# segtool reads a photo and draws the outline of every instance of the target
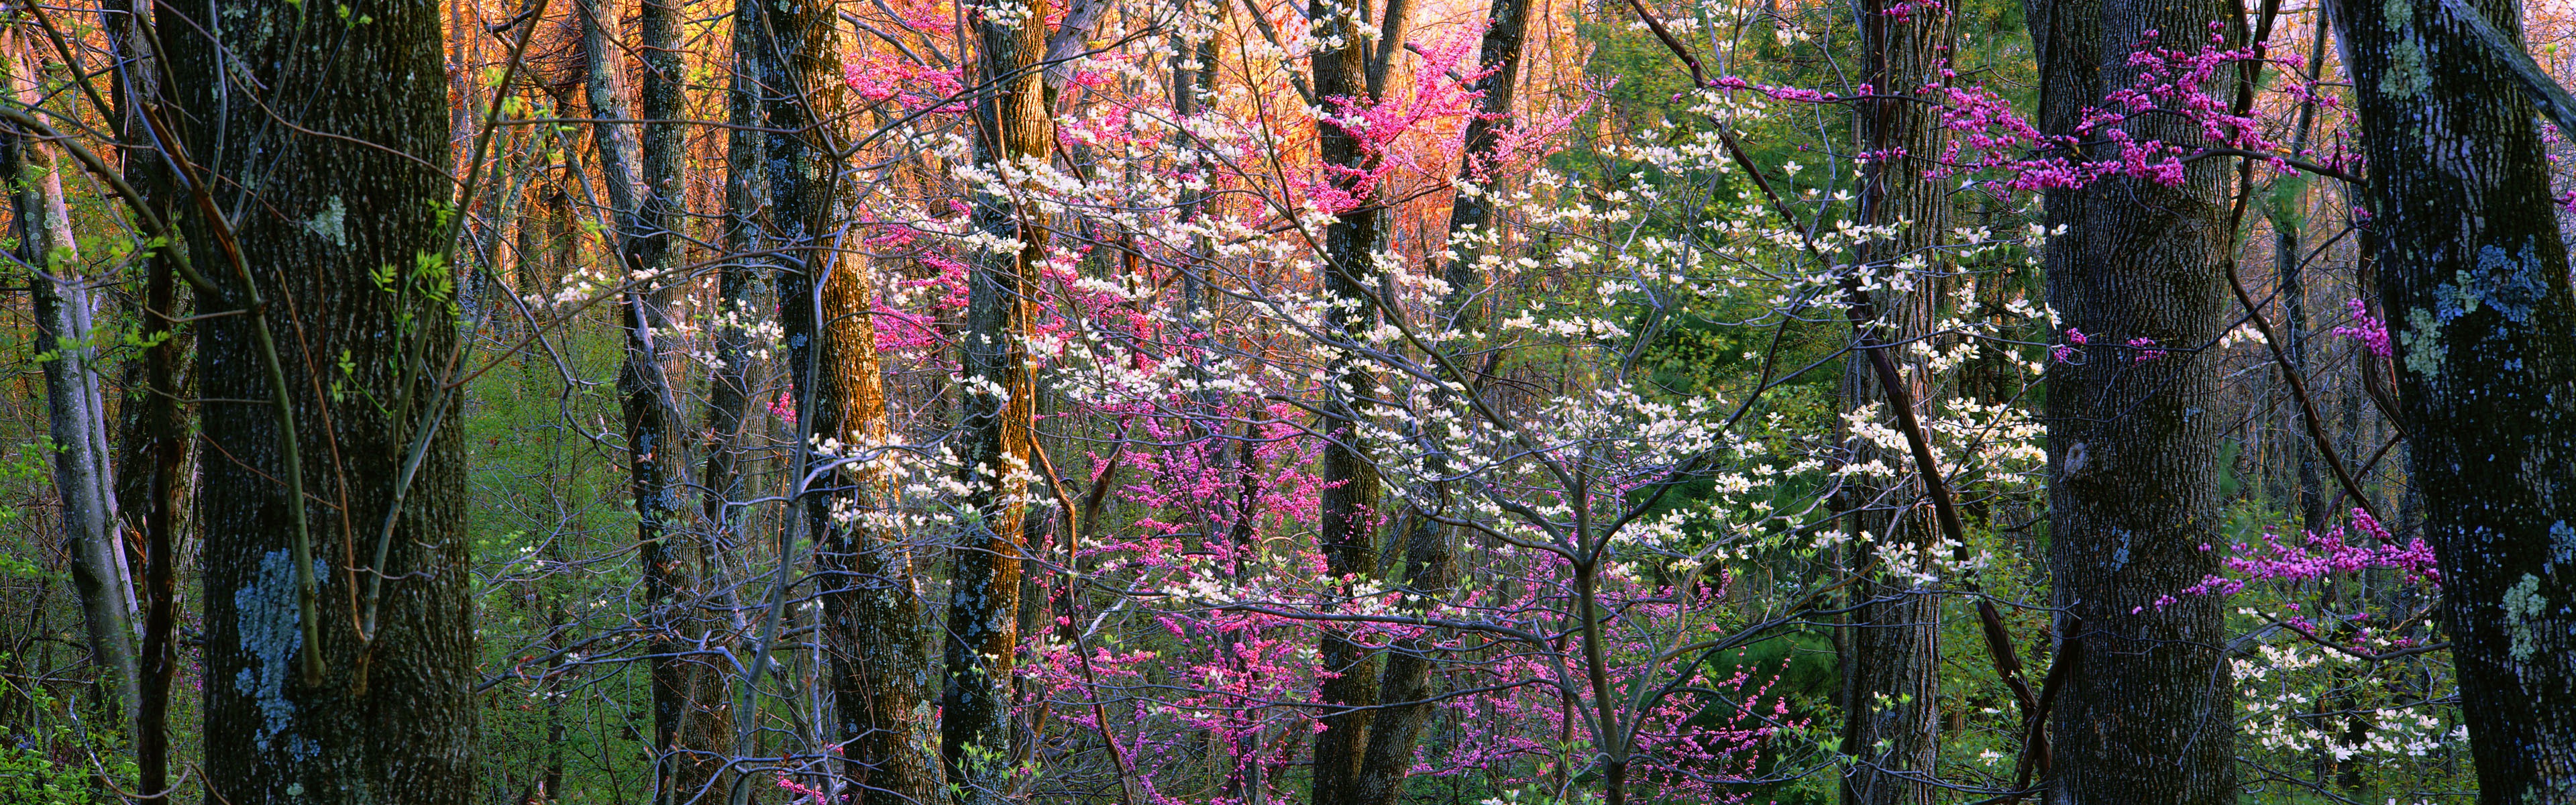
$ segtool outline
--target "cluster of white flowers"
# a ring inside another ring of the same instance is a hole
[[[2393,757],[2422,756],[2467,740],[2466,725],[2446,725],[2433,704],[2424,702],[2390,706],[2357,705],[2337,712],[2318,712],[2321,703],[2371,700],[2376,684],[2368,674],[2333,674],[2326,669],[2359,664],[2361,660],[2344,653],[2302,644],[2266,644],[2257,646],[2256,657],[2230,660],[2232,674],[2239,687],[2239,732],[2267,750],[2326,753],[2339,761],[2365,756]],[[2342,697],[2329,694],[2329,688],[2348,686]]]

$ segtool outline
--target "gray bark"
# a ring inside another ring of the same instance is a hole
[[[2437,552],[2443,573],[2443,625],[2448,633],[2483,804],[2576,802],[2576,477],[2565,469],[2576,456],[2576,310],[2532,95],[2512,90],[2521,63],[2519,2],[2409,2],[2337,4],[2334,22],[2359,96],[2379,294],[2394,342],[2399,419],[2409,435],[2409,461],[2422,501],[2423,535]],[[2480,28],[2508,42],[2483,44]]]
[[[2155,602],[2218,571],[2217,554],[2198,549],[2219,540],[2217,365],[2190,350],[2214,342],[2227,322],[2229,294],[2223,263],[2229,238],[2224,164],[2207,159],[2189,166],[2179,187],[2124,176],[2046,195],[2046,224],[2068,230],[2048,242],[2045,257],[2049,304],[2090,342],[2073,360],[2048,369],[2046,420],[2049,430],[2049,560],[2062,640],[2081,637],[2084,648],[2053,707],[2053,773],[2044,786],[2051,803],[2221,803],[2234,801],[2232,693],[2220,648],[2225,639],[2220,599],[2193,595],[2166,607]],[[2040,57],[2042,131],[2070,135],[2082,110],[2138,79],[2129,54],[2153,46],[2174,47],[2234,13],[2218,0],[2071,0],[2024,3]],[[2173,115],[2145,115],[2124,124],[2138,138],[2197,143],[2197,128]],[[2140,337],[2154,340],[2162,357],[2126,345]],[[2224,86],[2209,88],[2216,98],[2233,94]],[[2064,632],[2079,617],[2085,633]]]
[[[1321,548],[1329,574],[1336,578],[1363,576],[1377,572],[1376,524],[1382,515],[1380,479],[1358,426],[1368,409],[1359,399],[1378,385],[1367,361],[1346,348],[1333,358],[1327,375],[1335,387],[1326,393],[1320,427],[1330,435],[1321,456]],[[1322,671],[1330,675],[1318,686],[1323,730],[1314,736],[1312,805],[1341,805],[1353,796],[1378,698],[1378,664],[1373,652],[1326,629],[1318,647]],[[1329,316],[1332,339],[1358,341],[1377,321],[1371,297],[1378,284],[1373,264],[1383,236],[1385,214],[1375,198],[1358,198],[1352,208],[1339,212],[1323,233],[1322,288],[1335,305]],[[1312,90],[1320,103],[1335,98],[1365,99],[1369,73],[1363,47],[1363,23],[1355,8],[1328,0],[1314,0],[1307,15],[1318,33],[1339,37],[1341,47],[1312,54]],[[1335,189],[1356,193],[1370,160],[1355,135],[1329,122],[1318,121],[1319,156]]]
[[[100,690],[129,728],[138,714],[140,679],[132,624],[135,602],[119,522],[98,351],[93,347],[95,303],[86,280],[78,275],[79,265],[55,161],[48,148],[28,132],[12,131],[0,146],[0,177],[9,181],[18,260],[35,268],[29,278],[37,329],[34,346],[42,360],[55,486],[62,505],[64,536],[73,557],[73,576],[92,658],[100,670]],[[30,64],[12,49],[9,63],[11,102],[30,105],[37,100]]]
[[[1031,333],[1036,287],[1049,236],[1038,210],[986,187],[974,190],[972,222],[982,233],[1018,242],[1018,249],[980,254],[970,275],[961,368],[969,382],[962,397],[964,482],[973,489],[964,505],[976,515],[953,552],[945,661],[949,678],[943,702],[942,750],[963,803],[997,803],[1017,798],[1012,772],[1023,749],[1012,738],[1013,670],[1019,650],[1018,615],[1027,542],[1026,474],[1037,471],[1032,431],[1035,391],[1024,340]],[[1035,0],[1025,16],[1008,24],[979,14],[971,22],[983,54],[978,78],[988,88],[976,110],[976,157],[982,165],[1045,163],[1052,159],[1054,141],[1047,92],[1038,63],[1047,51],[1049,2]],[[1090,23],[1077,15],[1067,17],[1067,25]]]
[[[1935,788],[1926,782],[1937,756],[1939,601],[1890,568],[1880,567],[1851,588],[1857,609],[1849,617],[1850,628],[1843,636],[1843,750],[1852,755],[1843,778],[1843,802],[1853,805],[1930,805]],[[1940,256],[1932,251],[1947,228],[1949,202],[1943,188],[1924,178],[1919,159],[1940,153],[1945,138],[1927,105],[1901,100],[1884,100],[1856,107],[1859,148],[1878,154],[1863,169],[1858,216],[1865,225],[1898,227],[1893,237],[1862,244],[1860,258],[1870,273],[1909,281],[1912,289],[1888,294],[1875,325],[1881,343],[1908,343],[1930,332],[1941,285]],[[1865,62],[1864,78],[1879,94],[1907,94],[1927,83],[1935,83],[1950,40],[1950,13],[1922,8],[1901,19],[1882,0],[1865,0],[1859,10]],[[1912,500],[1903,486],[1873,487],[1863,482],[1848,496],[1855,506],[1845,525],[1853,533],[1854,567],[1865,566],[1880,547],[1910,542],[1924,547],[1899,562],[1925,562],[1940,537],[1923,518],[1897,518]],[[1848,362],[1843,383],[1845,400],[1852,408],[1892,404],[1868,362],[1856,353]],[[1929,415],[1933,389],[1928,368],[1904,347],[1893,353],[1920,417]],[[1854,459],[1906,467],[1908,456],[1854,439]],[[1896,263],[1911,257],[1934,269],[1907,275]]]
[[[204,537],[206,785],[230,802],[294,802],[315,805],[460,805],[477,799],[475,664],[461,427],[435,427],[455,415],[457,395],[441,393],[455,368],[458,332],[441,210],[452,198],[441,14],[430,0],[393,0],[341,6],[221,0],[201,8],[158,7],[174,120],[183,121],[188,255],[215,286],[201,300],[206,313],[246,311],[200,321],[198,361],[206,455],[196,498]],[[390,531],[381,554],[360,546],[357,567],[299,537],[308,521],[325,533]],[[348,613],[359,588],[377,588],[371,635]],[[304,573],[310,572],[327,607],[303,598]],[[407,456],[419,459],[407,489],[397,489]],[[291,419],[266,402],[283,388]]]

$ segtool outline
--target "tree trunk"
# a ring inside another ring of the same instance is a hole
[[[752,352],[749,325],[757,315],[758,268],[767,261],[749,255],[761,246],[759,215],[766,196],[761,96],[758,82],[772,53],[760,33],[761,10],[756,0],[735,0],[736,25],[732,29],[733,71],[726,96],[728,115],[723,237],[724,261],[719,267],[717,320],[712,328],[716,366],[710,374],[707,393],[705,463],[700,482],[705,494],[703,513],[711,538],[701,548],[717,554],[741,543],[740,503],[746,488],[740,470],[741,454],[738,446],[750,409]]]
[[[1462,135],[1462,160],[1456,177],[1463,191],[1454,193],[1446,240],[1457,254],[1443,272],[1450,291],[1443,297],[1437,326],[1450,333],[1473,328],[1481,274],[1480,256],[1499,243],[1489,194],[1464,192],[1467,186],[1491,187],[1491,171],[1502,157],[1500,136],[1511,110],[1528,15],[1526,0],[1493,0],[1480,46],[1478,71],[1487,74],[1470,89],[1484,92]],[[1386,703],[1374,718],[1356,775],[1351,801],[1359,805],[1391,805],[1399,800],[1424,729],[1433,712],[1427,637],[1399,639],[1392,645],[1379,681],[1379,699]],[[1418,514],[1411,518],[1405,548],[1403,586],[1426,608],[1445,598],[1454,576],[1453,528]],[[1386,37],[1372,73],[1379,85],[1398,45],[1393,37]],[[1400,31],[1403,0],[1389,0],[1388,31]],[[1448,471],[1434,448],[1434,473]],[[1449,493],[1444,483],[1434,494],[1445,503]],[[1451,401],[1445,393],[1434,397],[1441,406]]]
[[[2049,192],[2045,204],[2047,226],[2068,228],[2048,243],[2045,258],[2049,303],[2091,345],[2048,371],[2050,563],[2060,627],[2081,618],[2085,651],[2054,706],[2053,773],[2046,785],[2050,802],[2210,803],[2234,801],[2232,693],[2220,647],[2226,641],[2219,598],[2192,595],[2166,607],[2156,602],[2218,571],[2217,554],[2199,547],[2220,542],[2218,438],[2223,419],[2207,410],[2218,391],[2218,365],[2190,349],[2214,342],[2227,322],[2229,291],[2222,263],[2229,238],[2224,164],[2205,159],[2192,165],[2176,187],[2126,176],[2104,179],[2084,188]],[[2051,135],[2071,134],[2082,111],[2139,79],[2129,54],[2149,47],[2181,47],[2233,13],[2219,0],[2071,0],[2026,3],[2043,79],[2040,128]],[[2146,115],[2126,124],[2133,137],[2179,143],[2199,142],[2198,127],[2173,115]]]
[[[1377,572],[1376,526],[1382,517],[1379,473],[1367,453],[1361,421],[1367,412],[1360,400],[1373,394],[1378,383],[1366,360],[1345,347],[1331,358],[1320,426],[1328,436],[1321,456],[1321,548],[1332,583],[1347,592],[1347,581]],[[1314,736],[1312,805],[1338,805],[1352,800],[1378,695],[1375,652],[1344,637],[1328,624],[1319,645],[1321,732]],[[1384,229],[1384,212],[1376,199],[1352,197],[1327,226],[1323,236],[1322,286],[1333,307],[1327,317],[1335,340],[1361,341],[1377,319],[1372,297],[1377,283],[1373,263]],[[1318,35],[1339,36],[1340,47],[1311,55],[1314,96],[1326,105],[1339,97],[1365,103],[1368,67],[1363,49],[1364,23],[1349,4],[1315,0],[1307,14]],[[1319,159],[1334,190],[1355,196],[1366,192],[1361,175],[1372,163],[1356,134],[1330,121],[1318,119]]]
[[[135,453],[142,460],[128,465],[128,471],[149,475],[142,495],[128,515],[138,519],[145,544],[146,566],[142,581],[144,621],[135,740],[138,768],[138,789],[146,803],[160,803],[169,786],[170,746],[167,723],[172,681],[177,673],[177,639],[176,556],[180,498],[188,447],[186,423],[178,401],[182,391],[177,372],[184,341],[176,331],[177,281],[167,260],[155,260],[149,265],[145,295],[145,391],[136,399],[135,434],[143,443]]]
[[[477,797],[475,663],[461,427],[452,427],[458,395],[441,393],[457,366],[451,273],[443,263],[449,156],[439,7],[423,0],[335,7],[221,0],[197,14],[158,6],[175,111],[161,119],[186,122],[189,261],[216,286],[200,304],[212,316],[199,322],[206,454],[197,499],[204,540],[207,785],[229,802],[461,805]],[[312,548],[311,532],[356,537],[324,551]],[[308,571],[327,607],[302,594]],[[285,395],[292,418],[265,401]]]
[[[1929,805],[1935,788],[1923,781],[1933,773],[1937,749],[1939,599],[1918,590],[1898,566],[1871,574],[1852,588],[1859,607],[1849,616],[1853,627],[1844,639],[1843,746],[1852,759],[1844,775],[1843,802],[1853,805]],[[1945,138],[1929,107],[1913,102],[1883,100],[1857,109],[1856,127],[1862,150],[1871,154],[1864,168],[1858,216],[1865,225],[1896,227],[1893,237],[1862,243],[1860,257],[1865,269],[1902,287],[1880,309],[1879,342],[1903,344],[1930,333],[1940,288],[1937,272],[1901,268],[1908,259],[1936,265],[1936,248],[1949,220],[1947,194],[1924,176],[1914,156],[1939,154]],[[1866,81],[1880,94],[1911,94],[1926,83],[1938,83],[1950,38],[1950,15],[1939,8],[1900,16],[1888,3],[1871,0],[1861,12]],[[1924,549],[1899,561],[1922,562],[1939,538],[1918,519],[1893,516],[1907,507],[1899,487],[1873,488],[1861,483],[1851,496],[1856,506],[1846,526],[1856,532],[1854,567],[1866,566],[1881,547],[1912,541]],[[1856,409],[1889,404],[1888,396],[1866,361],[1857,355],[1849,360],[1844,379],[1845,399]],[[1920,417],[1929,415],[1932,386],[1928,368],[1900,346],[1896,358]],[[1907,467],[1908,457],[1855,439],[1854,459]],[[1910,526],[1917,532],[1911,541],[1898,535]]]
[[[980,254],[971,274],[963,353],[964,482],[971,489],[964,507],[974,515],[953,554],[946,649],[948,685],[943,706],[943,752],[964,803],[999,803],[1015,795],[1014,769],[1019,759],[1013,743],[1011,717],[1013,669],[1019,648],[1017,622],[1021,584],[1027,479],[1032,471],[1032,417],[1035,388],[1027,368],[1026,339],[1032,328],[1034,286],[1047,249],[1047,231],[1037,209],[1020,201],[1021,190],[986,187],[975,189],[973,223],[981,233],[1018,243],[1017,250]],[[976,109],[978,158],[986,166],[1003,166],[1000,182],[1017,185],[1013,170],[1038,168],[1049,161],[1053,136],[1043,73],[1035,68],[1046,48],[1048,3],[1038,0],[1015,20],[1000,20],[978,13],[972,20],[984,54],[980,77],[991,89]]]
[[[1843,777],[1843,802],[1849,805],[1930,805],[1937,789],[1929,783],[1938,753],[1938,691],[1939,599],[1911,579],[1941,538],[1923,517],[1896,517],[1915,499],[1899,486],[1876,487],[1855,475],[1850,518],[1854,567],[1868,567],[1874,557],[1902,564],[1874,568],[1851,588],[1855,604],[1843,642],[1843,748],[1850,758]],[[1941,288],[1937,270],[1905,269],[1908,260],[1929,268],[1942,263],[1935,249],[1947,229],[1949,201],[1943,188],[1925,178],[1916,156],[1940,154],[1945,138],[1929,106],[1907,100],[1883,100],[1856,108],[1855,127],[1865,162],[1858,211],[1863,225],[1895,227],[1894,236],[1861,243],[1859,259],[1867,272],[1893,283],[1875,324],[1878,343],[1907,344],[1930,333]],[[1944,9],[1918,9],[1900,16],[1885,0],[1869,0],[1860,13],[1867,83],[1883,95],[1911,95],[1926,83],[1941,83],[1952,19]],[[1846,361],[1844,395],[1853,410],[1892,404],[1866,358],[1856,353]],[[1919,417],[1930,416],[1933,391],[1929,368],[1907,347],[1891,348]],[[1853,461],[1880,461],[1905,473],[1908,456],[1854,438]],[[1882,556],[1882,549],[1910,542],[1921,547],[1910,556]]]
[[[119,713],[119,730],[133,726],[140,698],[139,673],[131,625],[135,602],[119,524],[98,353],[93,344],[95,306],[86,280],[77,275],[79,263],[52,151],[28,133],[12,130],[0,147],[0,177],[9,180],[18,261],[40,269],[29,277],[36,327],[35,348],[45,379],[54,482],[62,503],[64,538],[74,558],[73,575],[91,654],[101,671],[97,686],[108,711]],[[40,101],[34,60],[24,58],[19,39],[29,31],[10,31],[8,82],[12,102],[31,109]]]
[[[118,480],[117,505],[141,535],[142,574],[137,578],[136,599],[144,619],[138,665],[138,698],[132,739],[136,754],[139,802],[158,804],[169,784],[170,750],[168,719],[171,683],[176,674],[176,552],[180,497],[189,445],[177,366],[193,333],[177,328],[179,298],[176,273],[166,257],[151,255],[137,258],[146,286],[140,312],[144,342],[141,382],[130,384],[120,409],[128,421],[116,466],[124,469]],[[142,33],[134,0],[106,0],[101,5],[102,26],[113,62],[110,74],[111,121],[121,143],[144,143],[151,139],[140,115],[145,103],[158,103],[160,88],[156,57]],[[166,173],[156,154],[140,147],[125,151],[121,167],[126,181],[146,195],[138,201],[168,218]]]
[[[678,430],[682,420],[667,370],[662,334],[671,331],[669,301],[683,255],[675,232],[684,210],[680,174],[684,156],[680,118],[684,116],[678,49],[679,13],[664,0],[643,0],[638,20],[643,123],[593,123],[594,141],[616,225],[613,239],[622,273],[633,284],[619,293],[626,348],[617,383],[628,442],[631,490],[636,505],[639,557],[643,567],[653,721],[656,801],[676,803],[698,799],[719,768],[725,697],[716,689],[718,669],[702,658],[687,655],[709,632],[691,594],[697,590],[691,552],[681,546],[696,534],[680,523],[687,448]],[[622,49],[613,42],[618,13],[598,0],[584,0],[582,7],[587,97],[594,117],[602,121],[626,121]]]
[[[717,312],[711,328],[715,365],[708,376],[703,428],[703,469],[699,482],[703,535],[690,542],[698,594],[714,596],[694,612],[693,620],[706,619],[704,606],[733,603],[725,555],[742,544],[745,492],[740,443],[751,406],[753,352],[749,328],[758,315],[758,270],[769,262],[749,256],[760,244],[759,214],[765,198],[763,112],[758,82],[774,55],[761,34],[762,11],[754,0],[736,0],[732,42],[733,70],[726,96],[728,121],[722,245],[724,258],[718,269]],[[705,730],[705,735],[690,736],[688,746],[714,751],[727,746],[734,725],[729,676],[720,668],[698,674],[686,689],[693,713],[703,713],[703,720],[683,726]],[[727,635],[740,633],[740,616],[708,623],[689,634],[711,641],[732,642]],[[721,757],[708,757],[720,768],[696,785],[712,792],[731,791],[731,779],[721,774]],[[698,801],[729,801],[728,795]]]
[[[2481,46],[2463,13],[2479,14],[2520,48],[2521,4],[2484,0],[2456,4],[2426,1],[2340,4],[2334,21],[2356,86],[2369,170],[2370,230],[2377,238],[2378,290],[2396,351],[2399,417],[2408,433],[2412,476],[2423,496],[2424,533],[2442,566],[2443,608],[2483,803],[2576,802],[2576,477],[2566,470],[2576,451],[2576,308],[2533,103],[2516,86],[2504,53]]]
[[[931,673],[920,601],[909,551],[872,519],[887,502],[883,474],[860,463],[822,471],[838,457],[860,457],[890,439],[871,312],[874,298],[872,266],[839,261],[837,226],[842,221],[839,119],[847,103],[832,4],[816,0],[765,3],[761,36],[763,109],[769,131],[764,136],[774,249],[780,249],[778,285],[790,366],[805,434],[839,451],[816,451],[805,472],[816,475],[802,502],[823,578],[824,638],[832,653],[831,678],[839,708],[835,737],[858,772],[851,779],[869,805],[940,802],[946,785],[931,736],[938,719],[928,695]]]

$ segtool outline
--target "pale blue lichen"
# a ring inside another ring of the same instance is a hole
[[[2455,272],[2453,280],[2429,288],[2430,307],[2418,307],[2407,310],[2406,327],[2397,335],[2407,369],[2428,378],[2437,378],[2443,370],[2448,348],[2442,342],[2443,327],[2483,309],[2491,309],[2513,324],[2526,324],[2550,292],[2530,243],[2526,243],[2518,255],[2494,244],[2479,248],[2473,269]]]
[[[2564,520],[2553,523],[2550,530],[2552,554],[2552,565],[2576,568],[2576,527],[2572,527]]]
[[[262,751],[273,750],[279,736],[287,736],[286,749],[297,757],[310,756],[316,749],[308,739],[287,734],[293,729],[295,706],[285,695],[294,656],[303,646],[298,605],[298,583],[291,551],[282,549],[263,555],[254,579],[234,593],[239,643],[245,654],[253,659],[253,665],[238,672],[233,680],[236,692],[254,699],[263,720],[255,738]]]
[[[2517,324],[2527,323],[2533,313],[2547,297],[2549,290],[2531,245],[2527,242],[2518,256],[2491,244],[2480,249],[2474,276],[2464,275],[2459,278],[2461,284],[2510,321]]]

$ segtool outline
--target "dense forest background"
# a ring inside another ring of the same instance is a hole
[[[8,183],[0,356],[0,803],[1221,803],[2576,803],[2576,320],[2564,237],[2576,13],[2556,2],[2225,0],[449,0],[83,0],[0,9],[0,174]]]

